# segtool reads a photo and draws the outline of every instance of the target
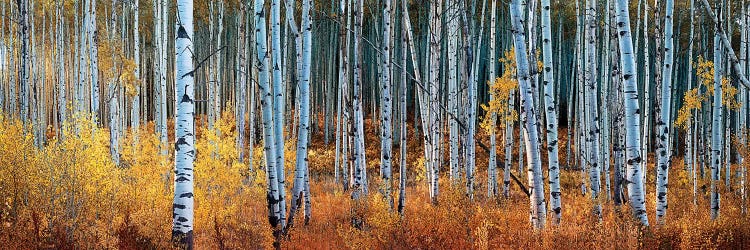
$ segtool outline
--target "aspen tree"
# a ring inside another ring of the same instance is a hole
[[[645,207],[645,198],[641,164],[640,139],[638,131],[640,131],[640,123],[638,99],[637,78],[635,71],[635,61],[631,35],[628,5],[628,0],[617,0],[616,8],[617,16],[617,26],[619,37],[620,61],[622,69],[625,117],[626,153],[626,169],[625,183],[627,183],[629,202],[635,218],[639,220],[642,225],[648,226],[648,220]]]
[[[179,99],[175,108],[175,170],[173,216],[172,240],[181,249],[193,249],[193,227],[194,211],[193,186],[194,178],[193,163],[195,159],[194,108],[194,68],[193,41],[194,37],[193,16],[193,0],[177,0],[177,18],[175,48],[176,53],[175,62],[176,95]]]

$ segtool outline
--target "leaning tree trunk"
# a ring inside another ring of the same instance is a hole
[[[176,113],[175,124],[175,173],[174,194],[172,239],[180,248],[193,249],[193,207],[194,203],[193,196],[193,163],[195,158],[194,113],[194,90],[193,41],[194,37],[193,18],[193,0],[178,0],[177,7],[178,16],[175,45],[176,54],[175,59],[176,72],[175,72],[177,105],[175,109]]]
[[[660,111],[659,120],[657,123],[658,129],[657,152],[658,160],[656,184],[656,224],[664,224],[664,217],[666,214],[667,200],[668,175],[671,162],[671,155],[669,141],[670,135],[669,130],[671,122],[671,107],[672,83],[673,49],[673,22],[674,0],[667,0],[665,12],[664,53],[664,59],[662,73]]]
[[[634,216],[639,220],[641,224],[647,226],[648,222],[645,206],[645,196],[643,188],[643,180],[641,168],[640,141],[640,123],[638,99],[637,76],[635,70],[635,61],[632,41],[630,29],[630,23],[628,5],[628,0],[618,0],[616,5],[617,19],[617,25],[619,37],[620,61],[622,68],[625,115],[626,153],[626,159],[627,169],[625,179],[627,186],[630,203]]]
[[[517,65],[517,73],[519,84],[519,91],[521,99],[522,111],[521,118],[524,124],[523,134],[525,135],[526,158],[528,159],[528,180],[529,184],[532,188],[530,196],[530,202],[533,209],[531,212],[531,223],[535,229],[543,229],[546,222],[546,206],[545,202],[543,178],[541,170],[540,143],[537,127],[538,122],[536,112],[534,108],[532,92],[529,73],[529,62],[526,53],[525,32],[521,18],[522,13],[520,7],[521,0],[514,0],[510,5],[513,39],[514,37],[515,54]]]

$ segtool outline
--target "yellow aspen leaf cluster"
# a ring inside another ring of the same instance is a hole
[[[689,90],[685,94],[683,98],[684,102],[680,110],[678,110],[678,114],[674,124],[683,130],[687,129],[693,116],[693,112],[701,109],[702,103],[712,97],[714,92],[714,65],[713,61],[705,60],[702,56],[698,56],[698,60],[695,64],[696,73],[699,86]],[[736,87],[732,86],[728,78],[722,76],[722,105],[732,110],[736,110],[740,108],[740,104],[737,98],[738,91]],[[703,92],[701,88],[706,89]]]
[[[515,111],[510,109],[509,104],[511,92],[515,91],[518,87],[518,82],[515,76],[516,68],[515,57],[515,53],[512,49],[505,52],[503,57],[498,61],[504,66],[504,70],[502,76],[495,79],[494,82],[488,82],[489,89],[489,93],[493,98],[486,104],[481,104],[482,109],[486,111],[485,116],[479,126],[486,131],[491,131],[492,128],[495,127],[491,118],[493,113],[501,115],[505,119],[500,119],[500,127],[504,126],[505,122],[511,122],[517,120],[517,115]]]

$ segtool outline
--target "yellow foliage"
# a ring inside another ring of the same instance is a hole
[[[683,105],[678,113],[674,123],[676,126],[684,130],[688,127],[693,116],[693,112],[701,109],[701,104],[713,97],[714,89],[714,63],[705,59],[699,55],[697,62],[695,62],[696,75],[698,80],[699,86],[689,90],[685,93]],[[738,89],[730,84],[730,80],[723,76],[721,80],[722,100],[722,105],[732,110],[738,110],[741,106],[737,97]],[[706,90],[701,92],[701,85]]]
[[[492,97],[487,105],[481,103],[481,106],[486,112],[485,116],[479,126],[487,131],[490,131],[496,128],[492,116],[494,114],[498,114],[505,118],[500,120],[500,127],[504,126],[505,122],[511,122],[517,119],[516,111],[509,108],[510,94],[518,88],[518,83],[515,76],[516,68],[514,50],[511,50],[504,52],[504,57],[499,60],[505,69],[501,77],[496,78],[493,82],[489,82],[489,93]]]

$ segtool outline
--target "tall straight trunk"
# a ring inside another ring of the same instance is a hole
[[[626,159],[627,169],[625,179],[625,183],[627,183],[628,194],[632,211],[635,217],[639,220],[642,225],[647,226],[648,222],[645,206],[645,199],[643,179],[641,170],[640,139],[639,133],[640,129],[640,121],[638,99],[637,76],[635,70],[635,62],[630,27],[628,4],[628,0],[618,0],[616,5],[617,19],[617,25],[619,37],[620,61],[622,68],[624,101],[625,111]]]
[[[28,125],[30,119],[29,115],[30,103],[30,93],[31,89],[30,80],[30,68],[31,64],[30,51],[29,20],[29,9],[30,9],[28,0],[18,0],[19,15],[20,23],[21,53],[19,72],[20,86],[20,93],[19,91],[21,105],[20,116],[24,126]]]
[[[598,198],[600,190],[600,174],[601,172],[599,164],[599,144],[600,134],[598,121],[599,121],[597,93],[597,70],[596,50],[597,36],[596,32],[597,28],[596,14],[597,6],[596,1],[592,0],[587,0],[586,13],[586,55],[585,60],[586,68],[585,72],[586,92],[586,104],[585,112],[587,128],[587,160],[590,182],[591,198],[594,202],[593,214],[601,220],[601,206],[598,202]]]
[[[442,25],[441,20],[442,12],[442,0],[430,1],[429,16],[430,25],[429,30],[429,59],[429,116],[430,126],[429,130],[424,133],[430,133],[430,154],[431,158],[429,159],[431,168],[430,175],[430,197],[433,203],[436,203],[439,192],[439,187],[438,183],[440,164],[441,124],[440,95],[439,91],[440,83],[440,53],[442,36],[441,29]]]
[[[664,62],[662,72],[660,114],[657,124],[659,128],[657,151],[658,161],[656,187],[656,196],[657,200],[656,207],[656,218],[657,224],[664,224],[664,216],[666,215],[667,203],[667,198],[668,176],[671,163],[671,155],[669,143],[669,139],[670,135],[669,130],[671,122],[672,68],[674,59],[673,44],[673,22],[674,0],[666,0],[664,34],[665,41],[664,44]]]
[[[523,133],[525,136],[526,157],[529,163],[528,169],[528,183],[531,188],[530,203],[532,208],[531,213],[531,223],[535,229],[540,229],[544,228],[546,221],[546,208],[544,192],[543,175],[541,171],[540,142],[537,125],[538,123],[536,112],[533,105],[533,92],[530,85],[529,78],[529,62],[526,53],[525,34],[521,20],[520,0],[514,0],[510,6],[512,29],[516,53],[515,54],[517,65],[520,98],[521,96],[522,111],[521,118],[524,125]]]
[[[271,7],[271,33],[273,76],[273,95],[274,131],[275,141],[274,139],[276,154],[276,166],[279,196],[279,211],[281,227],[284,228],[286,223],[286,203],[285,198],[286,194],[285,187],[285,156],[284,123],[284,92],[281,65],[281,51],[282,49],[280,37],[281,33],[280,20],[280,0],[272,0]]]
[[[312,0],[306,0],[303,2],[302,15],[302,49],[302,67],[298,85],[299,95],[299,116],[300,118],[297,143],[295,176],[290,210],[288,218],[287,227],[292,227],[295,214],[302,204],[301,203],[303,196],[307,202],[310,195],[305,192],[306,178],[308,171],[308,152],[310,121],[310,74],[312,46],[312,19],[310,13],[312,6]]]
[[[643,27],[643,31],[644,47],[643,51],[644,55],[644,65],[643,69],[644,73],[643,88],[644,93],[643,98],[643,111],[642,115],[643,125],[641,134],[642,138],[641,141],[642,145],[641,148],[642,164],[641,169],[643,173],[642,177],[645,185],[647,174],[648,153],[650,137],[651,117],[651,104],[650,97],[651,79],[650,75],[651,73],[650,66],[651,60],[650,56],[649,39],[649,7],[648,0],[644,0]]]
[[[486,7],[487,3],[483,0],[480,17],[480,25],[478,33],[476,33],[477,40],[476,47],[472,50],[468,36],[468,29],[465,25],[463,29],[466,34],[463,40],[466,55],[465,62],[468,66],[469,62],[472,66],[465,70],[465,74],[468,75],[468,82],[466,98],[468,103],[465,108],[465,118],[467,125],[465,139],[465,156],[467,191],[473,195],[476,169],[476,142],[475,138],[476,132],[477,91],[477,87],[480,83],[479,65],[481,57],[477,56],[482,49],[482,40],[484,31]],[[488,196],[496,196],[498,192],[497,164],[488,166]],[[462,15],[463,22],[468,22],[467,12],[463,12]]]
[[[262,117],[264,143],[265,163],[267,167],[267,205],[269,214],[268,218],[274,234],[276,238],[280,237],[281,227],[281,213],[279,205],[281,195],[278,188],[279,184],[276,168],[276,157],[274,129],[273,102],[273,91],[270,83],[269,68],[268,70],[270,54],[268,50],[267,41],[265,0],[255,0],[255,15],[256,57],[254,60],[258,60],[258,84],[261,95]],[[276,248],[280,247],[278,240],[274,244]]]
[[[240,162],[244,162],[245,150],[245,129],[246,125],[245,120],[246,112],[247,88],[246,90],[248,74],[247,61],[245,57],[247,48],[245,46],[247,37],[246,30],[246,8],[243,3],[238,11],[237,16],[237,56],[237,75],[239,79],[235,80],[236,98],[235,107],[236,117],[235,123],[237,132],[236,145],[238,152],[238,159]]]
[[[694,19],[695,11],[694,4],[695,4],[694,0],[690,0],[690,29],[688,46],[687,65],[687,90],[691,90],[693,87],[693,52],[694,30],[695,21]],[[692,175],[696,169],[694,167],[695,159],[693,156],[694,145],[694,124],[695,126],[694,118],[691,117],[689,121],[686,137],[686,153],[684,159],[688,172]],[[692,115],[693,111],[689,111]]]
[[[63,138],[63,126],[67,118],[66,80],[65,75],[65,63],[63,43],[64,29],[64,19],[62,16],[63,11],[62,2],[58,0],[55,2],[57,19],[56,20],[56,40],[57,64],[58,62],[57,71],[58,101],[57,109],[58,109],[58,132],[61,138]]]
[[[400,105],[400,141],[399,145],[400,149],[399,189],[399,193],[397,209],[398,213],[403,217],[406,200],[406,185],[407,145],[406,137],[407,133],[407,91],[407,34],[406,23],[408,20],[404,14],[401,23],[401,71],[401,88],[399,105]],[[407,0],[402,0],[402,13],[408,11],[408,5]]]
[[[140,120],[140,102],[141,88],[142,84],[140,78],[140,51],[139,16],[139,1],[133,1],[133,13],[134,17],[133,30],[133,42],[135,69],[134,68],[135,86],[135,94],[132,99],[131,108],[131,131],[135,134],[139,130]]]
[[[541,15],[542,26],[543,56],[544,66],[543,70],[544,78],[543,83],[544,87],[545,103],[547,143],[550,195],[551,210],[554,212],[553,217],[553,222],[559,225],[561,214],[561,205],[559,171],[558,148],[558,136],[557,115],[553,88],[554,84],[553,57],[552,45],[550,0],[542,0]]]
[[[488,63],[489,73],[488,78],[490,83],[494,83],[496,76],[496,40],[496,24],[497,0],[491,0],[489,32],[489,59]],[[490,115],[491,122],[490,127],[490,134],[489,138],[490,142],[490,149],[488,163],[488,168],[493,169],[493,179],[497,175],[494,170],[497,163],[496,136],[495,127],[497,123],[497,113],[493,111]],[[504,164],[504,174],[508,176],[508,182],[511,162],[507,160]],[[506,198],[508,195],[508,187],[504,187],[504,191]],[[490,94],[490,102],[494,101],[494,96]],[[504,122],[507,128],[509,122]],[[510,159],[508,156],[506,159]]]
[[[355,65],[353,71],[353,81],[354,79],[353,96],[354,122],[352,131],[354,143],[354,150],[353,154],[354,158],[353,185],[352,199],[359,200],[361,196],[367,193],[367,186],[366,165],[364,147],[364,134],[362,94],[363,93],[362,82],[362,40],[362,33],[363,5],[363,0],[355,0],[354,19],[355,26],[354,29],[354,47],[353,60]]]
[[[88,0],[86,6],[87,26],[87,36],[89,48],[89,67],[91,91],[91,108],[94,124],[96,124],[99,116],[99,93],[98,70],[98,29],[96,25],[96,0]]]
[[[175,62],[176,97],[179,99],[175,108],[175,172],[174,195],[172,240],[182,246],[178,248],[193,249],[193,207],[194,203],[193,196],[193,163],[195,159],[194,112],[194,85],[193,44],[194,40],[193,13],[193,0],[178,0],[177,6],[177,18],[175,48],[176,53]]]
[[[339,63],[338,68],[338,82],[339,86],[337,94],[337,110],[335,138],[335,151],[336,157],[334,167],[335,167],[334,176],[335,183],[338,184],[342,176],[340,172],[341,167],[346,165],[345,161],[341,158],[343,152],[341,152],[343,132],[342,126],[345,124],[343,120],[342,111],[342,106],[344,94],[344,85],[348,84],[347,73],[348,68],[346,52],[348,51],[348,39],[347,35],[348,31],[344,24],[346,21],[344,13],[348,11],[346,8],[346,0],[340,0],[339,7],[339,20],[338,29],[339,33],[338,54],[338,59]]]
[[[722,64],[722,49],[720,45],[721,41],[719,33],[721,29],[721,19],[718,19],[715,26],[716,32],[714,38],[714,74],[712,114],[711,139],[711,181],[710,185],[711,191],[710,202],[711,210],[711,219],[718,219],[720,208],[720,195],[718,191],[718,184],[719,180],[721,159],[723,147],[722,146],[722,121],[723,117],[722,98],[722,88],[721,84],[723,73]],[[721,17],[719,8],[717,16]]]
[[[387,201],[392,205],[391,190],[392,171],[391,169],[393,136],[392,127],[391,67],[391,57],[390,53],[391,41],[391,0],[383,0],[383,26],[382,55],[381,96],[381,120],[380,124],[381,142],[381,163],[380,170],[382,182],[382,192]]]
[[[451,0],[446,0],[446,32],[447,38],[446,47],[447,76],[446,76],[448,91],[448,112],[454,114],[458,114],[458,97],[457,60],[456,60],[458,28],[457,23],[459,17],[457,11],[458,5],[457,1]],[[459,141],[458,120],[454,119],[449,119],[449,140],[450,144],[449,153],[450,179],[454,185],[460,180],[459,175]]]
[[[161,145],[162,149],[161,151],[162,155],[167,155],[169,151],[167,147],[168,136],[167,127],[168,114],[167,107],[167,61],[167,47],[166,37],[168,36],[166,30],[168,17],[167,10],[168,6],[165,2],[165,0],[157,0],[158,4],[159,20],[156,33],[157,33],[159,57],[158,59],[159,71],[158,79],[159,87],[159,98],[158,103],[159,115],[160,113],[158,124]]]

